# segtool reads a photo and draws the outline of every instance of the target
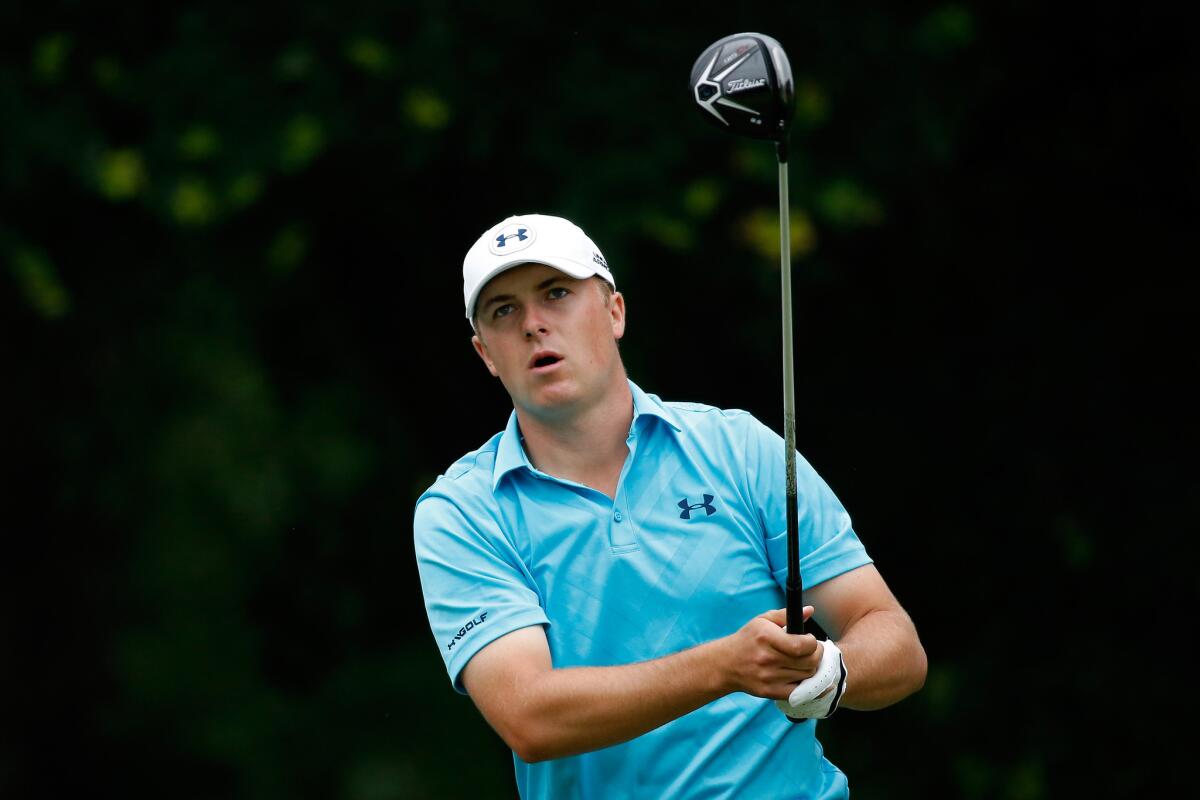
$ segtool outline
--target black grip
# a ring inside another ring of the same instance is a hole
[[[787,629],[788,634],[805,634],[805,625],[803,613],[803,593],[801,587],[788,585],[786,595]]]
[[[796,490],[794,480],[789,482],[786,493],[787,503],[787,558],[786,593],[787,632],[791,634],[805,634],[805,623],[803,613],[803,582],[800,570],[800,558],[798,538],[798,513],[796,505]]]

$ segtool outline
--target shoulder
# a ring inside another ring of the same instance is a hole
[[[692,459],[706,462],[723,469],[758,458],[763,451],[774,446],[778,436],[748,411],[738,408],[723,408],[699,402],[663,401],[655,398],[668,413],[679,429],[679,434],[676,440]]]
[[[702,435],[710,434],[715,435],[729,434],[742,435],[751,430],[765,428],[760,421],[749,412],[738,408],[722,408],[702,403],[681,401],[663,401],[655,397],[662,406],[672,411],[680,426],[684,430]]]
[[[497,433],[480,447],[467,453],[448,466],[419,497],[416,503],[418,512],[431,501],[438,500],[448,502],[465,510],[492,496],[492,480],[497,450],[503,433]]]

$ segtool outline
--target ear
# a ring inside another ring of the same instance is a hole
[[[623,337],[626,319],[626,313],[623,295],[619,292],[614,292],[610,301],[610,318],[614,339],[619,340]]]
[[[476,352],[484,363],[490,373],[494,377],[498,377],[498,373],[488,353],[487,347],[477,334],[471,336],[471,342]]]

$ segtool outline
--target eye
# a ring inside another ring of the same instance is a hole
[[[493,314],[493,318],[500,318],[506,316],[511,313],[514,307],[512,304],[503,304],[496,308]]]
[[[555,287],[549,290],[549,296],[554,299],[560,299],[570,293],[569,290],[563,287]]]

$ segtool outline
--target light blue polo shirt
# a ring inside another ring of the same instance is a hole
[[[661,400],[630,383],[635,411],[615,500],[594,489],[542,473],[531,465],[524,450],[515,412],[504,431],[453,464],[417,501],[414,520],[415,549],[430,624],[455,688],[462,693],[461,671],[473,655],[498,637],[527,626],[544,625],[555,668],[619,665],[661,657],[734,632],[754,616],[785,605],[786,531],[783,439],[746,412]],[[816,721],[793,725],[767,700],[735,692],[628,742],[577,756],[529,764],[514,756],[517,787],[525,800],[652,798],[839,798],[848,796],[846,777],[823,756],[815,735]],[[836,496],[803,458],[797,458],[801,572],[808,588],[871,561]]]

